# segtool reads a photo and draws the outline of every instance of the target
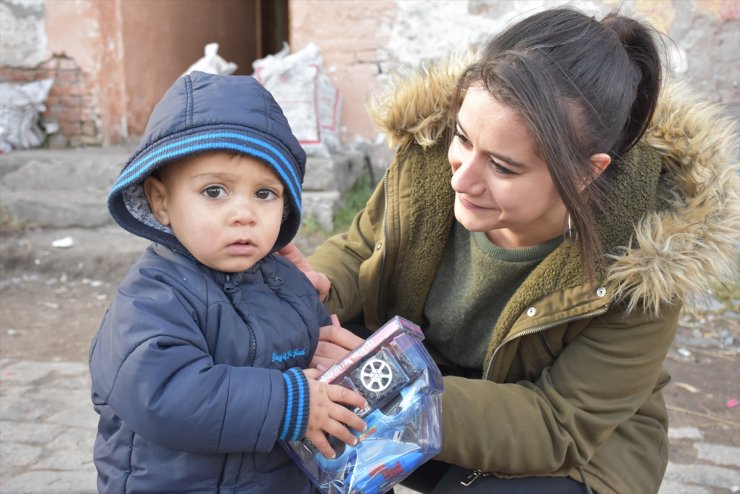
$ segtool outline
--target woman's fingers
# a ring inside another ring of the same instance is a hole
[[[350,351],[361,345],[364,341],[363,339],[346,329],[337,325],[332,325],[328,326],[322,326],[320,329],[320,333],[319,340],[325,342],[332,343],[348,351]]]
[[[303,272],[312,284],[319,294],[320,300],[324,301],[330,289],[331,284],[328,278],[325,274],[316,271],[308,261],[303,253],[292,242],[277,251],[277,254],[284,257],[293,263],[299,270]]]
[[[289,260],[297,267],[302,271],[313,271],[313,269],[307,261],[303,253],[299,250],[297,246],[291,242],[277,251],[277,254],[283,256]]]
[[[340,360],[350,352],[345,348],[337,345],[333,343],[323,341],[319,341],[314,355],[331,361],[336,362]]]
[[[310,367],[318,370],[323,373],[325,371],[337,362],[337,360],[326,357],[323,357],[315,354],[311,360]]]
[[[340,326],[332,325],[320,327],[319,342],[312,358],[311,367],[318,367],[319,363],[326,369],[343,358],[352,350],[362,344],[364,340],[345,329]]]
[[[331,287],[331,283],[327,276],[323,273],[311,270],[306,270],[304,273],[318,293],[319,297],[322,302],[326,299]]]
[[[312,368],[304,369],[303,371],[306,377],[310,379],[318,379],[322,372],[322,370],[318,368],[313,368],[317,366],[315,366],[311,365]]]

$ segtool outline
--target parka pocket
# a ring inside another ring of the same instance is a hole
[[[555,328],[551,328],[523,337],[519,346],[519,351],[521,360],[520,364],[525,379],[532,381],[536,380],[543,369],[552,365],[561,353],[564,347],[562,339],[562,330]]]

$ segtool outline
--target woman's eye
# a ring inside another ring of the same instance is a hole
[[[269,189],[260,189],[255,194],[258,199],[264,200],[268,200],[273,199],[278,197],[278,194],[276,192]]]
[[[516,175],[516,173],[515,173],[508,168],[504,166],[500,163],[493,159],[490,159],[490,163],[493,168],[498,173],[506,175]]]
[[[459,140],[461,144],[466,145],[467,145],[469,141],[468,140],[461,132],[457,131],[455,133],[455,137]]]
[[[223,197],[225,194],[225,190],[220,186],[207,186],[202,192],[202,194],[209,198],[214,198],[212,199]]]

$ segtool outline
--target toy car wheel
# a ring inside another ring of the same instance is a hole
[[[363,365],[360,372],[360,378],[363,385],[366,389],[375,392],[379,392],[384,390],[389,387],[393,378],[393,372],[389,364],[382,359],[372,358]]]

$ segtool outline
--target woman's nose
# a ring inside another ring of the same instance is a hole
[[[453,154],[452,151],[449,156],[453,174],[451,181],[451,185],[454,191],[458,193],[477,194],[481,192],[484,188],[479,165],[475,158],[475,154],[471,152]]]

